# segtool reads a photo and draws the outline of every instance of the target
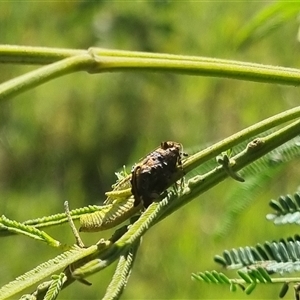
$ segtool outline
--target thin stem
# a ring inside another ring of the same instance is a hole
[[[138,242],[133,243],[132,247],[128,250],[128,252],[120,256],[120,258],[114,274],[112,279],[109,285],[106,290],[106,292],[102,300],[115,299],[119,299],[126,285],[130,275],[130,273],[132,269],[140,243],[140,241],[136,241]]]
[[[190,172],[193,169],[203,163],[217,156],[222,152],[227,150],[236,145],[248,139],[268,130],[284,123],[300,117],[300,106],[295,108],[285,111],[274,116],[270,117],[247,128],[217,143],[190,157],[184,162],[183,166],[186,173]]]
[[[65,201],[64,204],[65,212],[67,216],[68,220],[70,226],[76,241],[76,243],[80,248],[84,248],[85,246],[78,232],[71,216],[69,208],[68,201]]]
[[[88,70],[93,67],[94,62],[93,58],[86,54],[84,55],[73,56],[59,61],[30,72],[21,76],[15,78],[4,83],[0,85],[0,101],[17,95],[25,91],[49,81],[54,78],[77,71],[82,70]]]
[[[246,64],[227,61],[214,59],[210,59],[199,61],[195,61],[187,59],[177,60],[150,58],[143,58],[97,56],[99,64],[94,70],[95,73],[106,72],[131,71],[138,71],[167,72],[191,75],[217,77],[259,82],[284,84],[296,86],[300,84],[300,70],[289,68],[281,68],[269,66],[264,66],[257,64]]]
[[[21,64],[44,65],[49,64],[72,56],[86,54],[86,50],[63,49],[61,48],[36,47],[27,46],[7,45],[0,45],[0,63],[12,63]]]
[[[127,232],[126,232],[113,244],[105,251],[99,254],[98,258],[92,262],[85,265],[77,269],[73,273],[74,278],[84,278],[102,270],[114,262],[123,253],[143,236],[143,235],[152,225],[156,223],[157,217],[162,210],[162,208],[166,206],[168,202],[167,198],[161,201],[152,203],[147,209],[134,224],[131,225]]]
[[[61,271],[61,269],[65,268],[69,265],[75,262],[90,256],[99,251],[99,246],[98,248],[96,244],[85,249],[81,248],[75,248],[65,252],[46,262],[41,264],[35,268],[25,273],[9,283],[5,285],[0,288],[0,299],[12,299],[12,295],[13,296],[29,287],[54,274]],[[75,281],[71,277],[70,282]]]
[[[56,62],[61,59],[69,58],[77,55],[92,54],[98,65],[93,69],[93,73],[125,71],[134,71],[139,70],[144,71],[167,72],[201,76],[208,76],[260,82],[274,83],[290,85],[296,85],[300,84],[300,70],[293,68],[287,68],[275,66],[221,59],[204,57],[175,55],[158,53],[159,54],[131,51],[113,50],[97,48],[91,48],[87,50],[61,49],[55,48],[33,47],[11,46],[0,46],[0,62],[5,63],[13,63],[44,64]],[[88,66],[87,71],[91,71]]]
[[[276,148],[300,134],[300,120],[297,121],[261,139],[257,139],[255,143],[249,143],[246,149],[235,156],[231,158],[235,163],[232,167],[233,171],[237,172],[246,166],[255,161]],[[176,197],[174,200],[170,201],[170,205],[166,207],[158,221],[160,221],[172,213],[188,203],[196,197],[215,186],[227,178],[228,175],[222,166],[220,166],[203,175],[198,175],[189,180],[187,189],[180,197]]]
[[[273,133],[272,133],[265,137],[259,138],[249,143],[247,147],[244,151],[233,157],[236,163],[233,167],[235,172],[239,170],[255,160],[263,156],[281,145],[294,138],[300,134],[300,120],[298,120],[289,125],[286,126]]]
[[[272,283],[274,284],[281,283],[279,284],[286,283],[298,283],[300,280],[300,278],[298,277],[283,277],[281,278],[271,278]],[[244,279],[241,279],[238,278],[234,279],[230,279],[233,283],[240,284],[244,284],[246,283]]]

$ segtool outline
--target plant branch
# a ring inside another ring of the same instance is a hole
[[[37,47],[24,47],[18,46],[2,45],[0,48],[0,62],[4,63],[41,64],[50,64],[0,85],[0,100],[14,96],[33,87],[35,87],[52,79],[66,74],[82,70],[92,73],[114,72],[125,71],[144,71],[167,72],[191,75],[227,78],[250,81],[294,85],[300,85],[300,70],[293,68],[286,68],[274,66],[205,57],[187,56],[167,54],[159,54],[92,48],[85,50],[64,49]]]
[[[148,208],[133,225],[129,228],[127,232],[123,235],[105,251],[99,254],[99,257],[92,262],[77,269],[73,272],[73,276],[78,279],[91,275],[105,268],[118,258],[131,245],[141,238],[144,233],[151,227],[202,193],[216,185],[229,176],[221,165],[206,174],[202,175],[198,175],[188,181],[188,185],[181,194],[170,194],[161,201],[152,203]],[[231,159],[235,161],[234,172],[241,169],[277,147],[291,139],[300,133],[300,121],[296,121],[275,133],[264,138],[253,144],[249,143],[246,149]]]
[[[86,50],[79,50],[58,48],[40,47],[25,46],[9,45],[0,45],[0,63],[30,64],[31,65],[44,65],[52,63],[75,55],[81,55],[86,54]]]
[[[284,123],[295,119],[300,117],[300,106],[299,106],[283,112],[268,118],[234,134],[227,138],[201,151],[186,159],[183,165],[184,170],[187,174],[189,172],[197,166],[217,156],[222,152],[227,150],[257,135],[273,128]]]
[[[85,54],[83,55],[73,56],[59,61],[30,72],[10,80],[0,85],[0,100],[7,99],[17,95],[25,91],[42,84],[54,78],[77,71],[86,70],[90,69],[94,63],[94,61],[91,56]]]
[[[249,143],[246,149],[230,159],[235,163],[232,167],[233,171],[236,172],[240,170],[249,164],[260,158],[269,152],[300,134],[300,122],[299,120],[263,138],[259,138]],[[160,221],[170,214],[177,210],[181,207],[185,205],[193,199],[216,185],[228,177],[228,174],[222,166],[219,166],[204,175],[197,175],[188,181],[186,189],[183,192],[181,196],[175,198],[166,209],[159,220]]]
[[[143,71],[167,72],[191,75],[217,77],[259,82],[286,84],[287,85],[300,85],[300,71],[297,69],[276,67],[265,65],[238,62],[229,60],[221,60],[201,57],[197,60],[190,57],[179,57],[176,59],[171,59],[167,56],[166,58],[162,58],[126,57],[112,57],[97,55],[93,52],[98,63],[98,68],[94,69],[95,73],[103,72],[130,71],[142,70]]]

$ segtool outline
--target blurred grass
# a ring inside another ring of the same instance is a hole
[[[57,79],[6,102],[0,103],[0,213],[21,220],[63,211],[63,201],[69,200],[71,208],[104,201],[104,194],[115,180],[114,172],[125,164],[130,169],[132,164],[164,140],[174,140],[183,143],[185,150],[223,138],[249,125],[281,111],[298,105],[299,89],[275,85],[210,78],[187,77],[173,74],[121,73],[99,75],[75,74]],[[91,2],[72,2],[22,3],[2,2],[0,12],[0,43],[38,46],[82,48],[93,46],[108,48],[207,56],[294,67],[299,67],[297,37],[298,23],[294,18],[263,38],[242,49],[235,49],[236,34],[267,4],[256,2],[173,2],[169,1],[149,2]],[[293,226],[276,228],[265,220],[264,214],[268,212],[267,202],[272,197],[293,192],[298,184],[296,176],[290,177],[287,169],[285,175],[274,179],[274,185],[267,187],[251,208],[240,217],[239,223],[226,238],[215,240],[213,233],[225,209],[222,197],[227,190],[239,183],[227,181],[174,214],[152,229],[144,238],[132,275],[122,299],[242,299],[274,299],[281,288],[260,287],[248,297],[241,292],[231,293],[224,287],[214,287],[190,281],[191,273],[199,270],[214,269],[213,256],[227,248],[253,244],[266,240],[294,234],[298,229]],[[1,239],[0,285],[4,284],[43,261],[56,255],[58,251],[21,237]],[[110,268],[90,278],[94,285],[88,288],[78,283],[62,292],[61,299],[100,299],[114,270]],[[0,79],[2,83],[33,68],[25,66],[1,65]],[[55,230],[50,231],[54,237],[72,244],[72,236],[68,226],[63,226],[58,237]],[[99,234],[84,234],[83,238],[87,244],[99,239]],[[165,98],[172,99],[172,104],[166,104]]]

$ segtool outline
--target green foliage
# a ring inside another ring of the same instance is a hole
[[[299,118],[298,112],[286,110],[298,106],[299,91],[293,86],[299,82],[298,63],[295,59],[298,24],[295,19],[300,5],[281,2],[268,5],[264,3],[200,3],[160,2],[128,2],[121,6],[111,2],[75,2],[39,4],[5,3],[1,6],[0,23],[3,44],[44,45],[58,48],[4,46],[0,48],[1,73],[0,132],[0,212],[14,222],[2,217],[1,242],[1,262],[0,283],[11,282],[9,296],[28,287],[33,291],[21,298],[36,299],[61,297],[68,299],[80,298],[99,299],[103,294],[108,299],[120,297],[121,292],[124,299],[177,298],[220,298],[220,289],[183,281],[198,264],[203,269],[211,269],[211,264],[202,250],[228,248],[228,244],[246,244],[259,238],[269,239],[273,234],[260,217],[266,208],[264,199],[288,193],[298,185],[298,148],[287,142],[287,153],[280,147],[270,154],[255,152],[255,159],[263,156],[258,162],[253,161],[247,143],[258,137],[263,138],[266,130]],[[72,209],[69,215],[76,222],[85,215],[90,220],[96,214],[93,224],[97,226],[109,212],[120,211],[120,198],[130,197],[128,182],[124,185],[114,185],[105,205],[101,205],[114,179],[114,171],[124,164],[128,166],[164,140],[174,140],[182,143],[192,158],[185,162],[185,185],[168,194],[159,207],[154,204],[151,211],[130,215],[112,215],[127,224],[115,232],[81,234],[86,244],[94,245],[85,249],[68,250],[74,239],[68,226],[61,226],[69,220],[63,211],[63,203],[68,200]],[[274,298],[279,292],[271,286],[278,280],[269,274],[273,284],[267,282],[267,276],[256,267],[252,275],[242,270],[237,270],[237,282],[218,272],[203,272],[214,281],[222,280],[233,290],[243,288],[249,293],[257,286],[260,298]],[[286,205],[279,199],[274,218],[293,220],[288,214],[294,214],[297,200],[291,196]],[[248,134],[240,130],[285,110],[291,119],[279,117],[276,124],[269,121],[269,128],[262,126]],[[279,253],[297,258],[296,237],[293,241],[276,239]],[[297,279],[282,283],[280,295],[284,296],[291,282],[297,294]],[[80,284],[73,284],[74,280],[88,285],[85,276],[98,273],[92,277],[93,287],[86,288]],[[116,260],[120,260],[114,275],[106,267]],[[138,249],[139,253],[128,286],[124,290]],[[218,155],[231,152],[227,160],[215,161]],[[279,235],[290,234],[290,228],[281,227]],[[102,49],[104,48],[139,50],[150,53]],[[163,53],[179,53],[208,57],[167,55]],[[31,269],[26,276],[15,282],[13,278]],[[242,298],[226,291],[223,298]],[[229,176],[233,177],[217,188],[211,188]],[[223,138],[237,132],[233,143]],[[243,184],[232,179],[236,175],[246,180]],[[212,238],[217,230],[220,234],[217,241]],[[201,75],[188,78],[179,74]],[[279,133],[288,140],[288,133]],[[50,259],[63,249],[64,253]],[[180,208],[193,200],[185,209]],[[223,58],[233,58],[239,61],[227,60]],[[46,245],[56,244],[56,249]],[[46,280],[38,286],[38,280]],[[144,242],[139,246],[142,235]],[[269,66],[290,66],[294,68]],[[252,18],[262,8],[262,12]]]
[[[264,268],[259,267],[248,272],[240,271],[242,270],[236,271],[240,278],[232,279],[228,278],[225,274],[214,271],[210,272],[206,271],[207,272],[201,272],[192,274],[192,278],[206,283],[215,284],[224,284],[229,285],[230,291],[235,292],[239,287],[243,291],[248,295],[252,293],[259,283],[267,283],[272,284],[272,280],[268,273],[266,272]]]
[[[228,250],[224,250],[222,256],[218,255],[214,256],[214,261],[219,264],[224,268],[231,270],[238,269],[237,274],[243,279],[229,279],[222,273],[219,274],[215,271],[210,272],[208,271],[192,274],[193,278],[209,283],[219,284],[220,283],[225,283],[230,285],[230,289],[235,291],[237,289],[232,287],[232,285],[240,286],[246,294],[250,294],[254,289],[258,283],[284,283],[279,294],[281,298],[285,296],[288,290],[288,284],[292,282],[299,286],[300,278],[283,277],[274,279],[269,276],[271,275],[278,274],[282,276],[285,274],[296,273],[300,271],[300,238],[297,234],[294,238],[281,239],[280,241],[267,241],[262,244],[258,243],[257,245],[235,248]],[[281,196],[278,201],[273,200],[269,203],[278,213],[287,215],[290,209],[297,210],[296,200],[292,200],[291,196]],[[299,199],[299,194],[295,193],[294,199]],[[282,224],[288,222],[279,222]],[[244,284],[248,284],[247,288]],[[227,279],[224,280],[224,275]]]
[[[85,249],[75,247],[40,265],[33,269],[18,277],[13,281],[4,286],[0,290],[0,294],[2,299],[6,299],[28,287],[39,282],[41,278],[45,278],[61,269],[66,267],[73,262],[93,253],[97,247],[92,247]],[[43,284],[43,289],[39,288],[36,290],[39,292],[46,288],[46,292],[53,283],[53,281]],[[54,282],[56,280],[54,277]]]
[[[132,245],[128,251],[128,252],[121,256],[117,266],[116,269],[115,273],[108,287],[107,288],[106,293],[103,298],[104,299],[118,299],[121,295],[126,285],[129,278],[130,274],[136,255],[140,242],[141,241],[137,241],[136,243]]]
[[[216,236],[221,237],[226,235],[240,214],[248,208],[262,191],[262,187],[270,184],[275,176],[284,170],[284,168],[288,167],[288,164],[299,157],[299,139],[295,139],[290,141],[261,158],[241,171],[241,175],[246,179],[245,183],[241,186],[237,186],[228,193],[224,200],[227,202],[227,209],[221,217],[220,227],[216,231]],[[273,218],[275,223],[279,220],[279,216],[274,216],[270,214],[268,218]],[[238,147],[234,149],[236,151],[241,148]]]
[[[262,265],[268,273],[277,273],[296,272],[299,268],[299,261],[300,257],[299,252],[299,236],[295,236],[295,238],[290,238],[286,240],[282,240],[279,242],[270,242],[266,241],[263,245],[258,244],[254,247],[241,247],[237,249],[225,250],[223,253],[223,257],[219,256],[215,256],[215,261],[225,267],[231,269],[238,269],[246,266],[250,269],[256,266]],[[294,267],[292,264],[288,265],[282,264],[295,262]]]
[[[300,220],[299,221],[300,199],[300,193],[296,192],[293,196],[289,195],[281,196],[276,200],[271,200],[269,204],[271,208],[275,209],[275,214],[269,214],[267,215],[267,219],[272,221],[277,225],[291,223],[299,224]]]
[[[280,1],[280,2],[269,5],[259,13],[240,31],[237,40],[237,46],[242,47],[248,47],[252,42],[258,41],[267,36],[273,31],[284,25],[288,21],[292,18],[294,18],[299,14],[300,4],[296,2],[290,2]]]
[[[65,274],[63,273],[59,274],[61,275],[53,275],[51,285],[50,285],[44,298],[46,300],[55,300],[57,297],[61,289],[67,278]]]
[[[23,234],[34,239],[46,242],[50,245],[55,247],[59,247],[60,243],[52,238],[44,232],[37,229],[33,226],[28,225],[20,223],[16,221],[10,220],[3,215],[0,219],[0,230],[5,234],[6,234],[8,230],[9,232],[19,234]]]
[[[120,197],[105,206],[98,212],[93,212],[80,220],[83,230],[92,224],[92,231],[105,229],[102,224],[113,217],[114,221],[111,228],[137,213],[140,215],[137,220],[132,218],[131,225],[125,225],[121,230],[117,230],[109,240],[101,240],[93,246],[74,251],[69,251],[41,265],[0,289],[0,297],[6,298],[36,283],[55,271],[65,267],[65,276],[59,277],[59,281],[56,276],[46,287],[46,297],[55,298],[58,294],[63,285],[68,286],[76,280],[87,284],[85,277],[89,276],[104,269],[114,261],[119,258],[119,263],[112,281],[106,293],[108,298],[118,298],[121,294],[128,279],[136,251],[128,252],[128,246],[136,250],[136,245],[148,229],[208,189],[214,186],[227,177],[237,178],[232,174],[276,148],[299,134],[299,120],[261,138],[256,138],[234,156],[228,158],[227,154],[216,160],[221,164],[204,174],[199,174],[191,178],[185,183],[181,180],[181,185],[168,194],[163,193],[161,201],[152,203],[145,211],[139,207],[132,213],[133,200],[130,194],[122,192],[119,185],[127,190],[127,177],[118,177],[117,183],[113,187],[116,193],[109,193],[109,197]],[[189,157],[179,166],[180,172],[174,173],[174,178],[170,185],[174,183],[188,172],[196,168],[204,162],[210,160],[214,152],[221,152],[233,144],[242,142],[249,136],[290,119],[292,115],[300,113],[298,108],[290,110],[289,114],[280,114],[257,124]],[[31,237],[33,233],[37,236],[41,236],[39,230],[34,228],[30,225],[9,221],[2,217],[3,229],[15,233],[21,233]],[[226,263],[231,266],[233,261],[236,265],[241,262],[245,265],[249,264],[253,265],[255,261],[247,251],[241,251],[240,255],[230,256],[226,251],[224,255]],[[83,212],[87,212],[85,208],[74,212],[65,211],[69,221]],[[37,219],[39,226],[42,219],[47,224],[54,219],[66,220],[60,215],[57,216]],[[255,288],[253,281],[246,289],[246,293],[250,293]],[[288,251],[284,247],[279,254],[268,245],[274,256]],[[37,289],[34,293],[39,297],[44,294],[45,290]],[[272,267],[267,266],[266,270],[279,271],[272,263]],[[46,241],[52,246],[52,239],[47,237]],[[261,272],[257,273],[253,272],[256,277],[261,276]],[[205,274],[213,280],[213,276]],[[115,219],[122,219],[116,223]],[[288,260],[286,255],[284,261]],[[95,223],[95,213],[97,215]]]

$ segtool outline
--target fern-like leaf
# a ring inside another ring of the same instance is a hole
[[[40,218],[29,220],[23,222],[19,222],[10,220],[4,216],[0,217],[0,236],[6,236],[16,234],[25,234],[29,236],[31,231],[32,232],[40,233],[31,237],[39,239],[38,236],[40,235],[40,240],[47,240],[45,233],[41,234],[41,231],[38,231],[37,228],[41,228],[53,226],[62,224],[68,222],[68,217],[67,219],[66,213],[60,213],[54,215],[42,217]],[[72,210],[70,214],[73,220],[79,219],[82,215],[95,212],[103,209],[104,206],[93,205],[89,205],[89,206]],[[56,245],[53,239],[52,244]]]
[[[80,217],[80,223],[81,227],[80,227],[79,231],[84,231],[88,232],[105,230],[116,226],[123,222],[134,215],[141,210],[141,205],[137,206],[134,206],[134,199],[135,198],[131,197],[127,199],[125,198],[115,202],[115,203],[103,206],[100,210],[93,213],[85,214]]]
[[[31,220],[26,221],[22,223],[26,225],[31,225],[37,228],[46,227],[57,225],[68,222],[68,219],[65,212],[53,215],[44,217]],[[89,205],[89,206],[71,210],[70,214],[73,220],[78,219],[84,214],[91,213],[92,213],[99,210],[103,208],[103,206],[93,205]]]
[[[276,200],[272,199],[269,204],[271,208],[275,209],[275,213],[268,214],[266,217],[269,220],[274,222],[274,224],[279,225],[288,224],[286,223],[300,224],[300,192],[296,192],[293,196],[289,195],[281,196]]]
[[[271,278],[267,271],[263,267],[259,267],[251,270],[249,269],[244,271],[239,269],[237,272],[238,277],[234,278],[229,278],[224,274],[220,272],[214,271],[209,272],[209,271],[194,273],[192,275],[192,279],[204,282],[209,284],[228,285],[230,289],[230,291],[235,292],[239,287],[243,291],[248,295],[252,293],[255,288],[260,284],[282,284],[282,287],[279,293],[279,297],[282,298],[285,296],[289,288],[289,284],[292,283],[296,284],[295,287],[295,293],[297,296],[297,287],[299,284],[300,277],[299,279],[298,277],[285,279],[286,278]]]
[[[229,285],[231,291],[236,291],[238,287],[242,289],[246,294],[250,294],[254,290],[258,283],[272,283],[272,280],[266,271],[262,268],[258,268],[250,272],[246,272],[239,270],[237,273],[239,278],[232,279],[228,278],[225,274],[214,271],[209,272],[209,271],[194,273],[192,275],[192,279],[197,279],[195,280],[203,281],[210,284],[216,284]]]
[[[215,262],[229,269],[237,269],[248,270],[248,272],[262,268],[270,274],[275,273],[283,274],[286,273],[296,272],[300,271],[300,241],[298,235],[294,238],[290,238],[286,240],[276,241],[271,242],[267,241],[262,245],[258,244],[254,247],[241,247],[237,249],[226,250],[223,252],[223,256],[218,255],[214,257]]]
[[[134,243],[127,253],[126,253],[120,257],[117,267],[111,282],[110,283],[102,300],[119,299],[126,285],[130,275],[139,245],[140,245],[140,241]]]
[[[98,246],[92,246],[85,249],[77,247],[73,247],[72,249],[67,251],[48,261],[41,264],[35,268],[18,277],[13,281],[3,286],[0,290],[0,299],[6,299],[11,297],[21,291],[52,275],[65,268],[69,265],[77,261],[82,258],[94,253],[98,250]]]
[[[67,279],[67,276],[63,273],[59,274],[61,275],[53,275],[52,278],[52,282],[44,298],[44,300],[55,300],[57,297]]]
[[[31,237],[31,238],[45,242],[50,245],[54,247],[57,247],[61,246],[60,242],[54,239],[50,236],[44,232],[34,227],[29,225],[25,225],[16,221],[11,220],[2,215],[0,218],[0,228],[1,228],[10,232],[20,234]]]

